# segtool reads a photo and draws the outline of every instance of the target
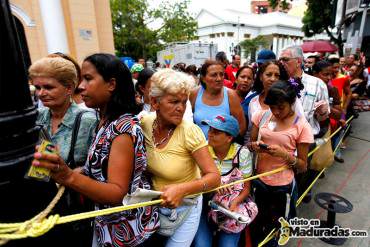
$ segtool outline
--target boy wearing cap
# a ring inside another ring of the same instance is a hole
[[[142,65],[138,63],[135,64],[131,67],[130,72],[131,72],[134,84],[136,84],[139,74],[144,68],[143,65]]]
[[[209,125],[208,140],[210,154],[214,160],[215,164],[220,172],[221,176],[226,174],[233,169],[233,160],[239,160],[238,168],[243,174],[244,178],[251,176],[253,171],[252,156],[249,149],[234,142],[234,139],[239,135],[239,125],[237,119],[230,115],[217,115],[211,120],[205,120],[201,122],[204,124]],[[194,247],[212,247],[213,231],[218,228],[207,220],[207,215],[209,210],[208,206],[204,206],[209,202],[205,199],[201,218],[197,233],[194,240]],[[238,246],[238,243],[241,233],[228,233],[221,231],[217,231],[218,237],[218,242],[217,246]],[[248,197],[250,190],[250,182],[248,181],[244,183],[244,189],[235,200],[231,201],[229,207],[230,211],[235,211],[240,203],[244,201]],[[233,187],[228,187],[217,192],[217,193],[226,194],[230,193]],[[238,159],[234,158],[238,155]]]

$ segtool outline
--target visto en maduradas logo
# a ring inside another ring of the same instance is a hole
[[[336,225],[332,228],[320,228],[320,220],[316,219],[293,218],[288,221],[281,217],[280,216],[279,221],[281,225],[280,230],[280,234],[278,242],[279,245],[284,245],[288,242],[290,238],[360,238],[369,236],[367,230],[353,230],[349,228],[342,228]]]

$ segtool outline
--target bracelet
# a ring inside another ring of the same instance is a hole
[[[295,167],[298,161],[296,156],[294,156],[294,161],[293,162],[288,164],[290,167]]]
[[[205,192],[206,191],[208,186],[207,187],[207,183],[203,181],[203,187],[202,192]]]
[[[294,156],[294,161],[293,162],[289,162],[289,155],[290,154],[286,153],[285,159],[288,163],[288,165],[292,167],[296,165],[297,163],[297,158],[298,157]]]

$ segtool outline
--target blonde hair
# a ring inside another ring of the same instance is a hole
[[[150,94],[149,92],[150,97],[161,97],[168,93],[173,94],[184,93],[188,95],[190,94],[190,90],[194,87],[195,82],[193,78],[185,73],[176,71],[171,69],[163,69],[153,74],[151,78],[151,83]]]
[[[48,77],[56,79],[59,83],[66,87],[71,87],[75,89],[78,83],[77,72],[75,67],[73,63],[63,58],[59,57],[46,57],[38,60],[30,66],[29,71],[29,76],[31,80],[36,77]]]

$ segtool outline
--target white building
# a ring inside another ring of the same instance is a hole
[[[202,9],[196,17],[198,24],[198,33],[199,41],[202,42],[217,44],[218,48],[218,51],[225,51],[229,59],[234,53],[234,47],[245,39],[254,38],[261,34],[269,42],[269,48],[274,51],[277,55],[282,48],[289,45],[299,45],[303,43],[304,34],[301,30],[302,25],[301,17],[289,15],[281,12],[275,12],[264,14],[256,14],[248,13],[248,11],[241,11],[229,9],[223,10],[210,10]]]

